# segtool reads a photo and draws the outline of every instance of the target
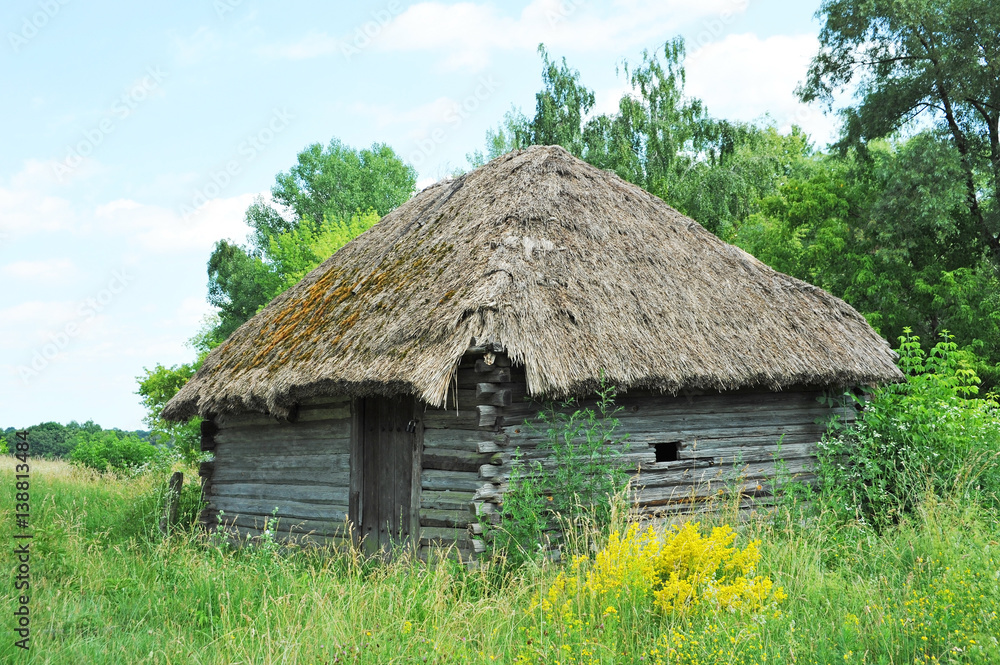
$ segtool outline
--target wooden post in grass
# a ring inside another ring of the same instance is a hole
[[[167,535],[172,527],[176,526],[180,492],[183,484],[183,472],[174,472],[171,477],[168,486],[164,507],[159,526],[160,531],[163,535]]]

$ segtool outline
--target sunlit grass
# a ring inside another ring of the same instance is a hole
[[[494,663],[498,662],[577,663],[829,663],[1000,662],[1000,543],[1000,526],[994,516],[963,500],[927,498],[913,517],[881,535],[862,525],[789,512],[741,523],[724,511],[714,520],[735,525],[738,548],[760,540],[756,574],[770,578],[788,597],[747,612],[705,605],[697,612],[669,612],[636,599],[606,606],[581,604],[571,631],[537,609],[561,573],[569,570],[573,560],[505,575],[488,564],[472,570],[451,562],[431,566],[405,557],[390,565],[365,560],[355,553],[296,548],[283,553],[264,548],[235,551],[215,546],[195,532],[180,532],[164,539],[158,535],[158,504],[165,474],[126,478],[83,471],[58,462],[32,463],[32,648],[27,655],[14,648],[10,620],[3,623],[0,661],[46,663]],[[6,543],[13,543],[13,491],[0,491],[0,530]],[[13,488],[13,458],[0,461],[0,484]],[[2,588],[4,607],[13,607],[13,575]]]

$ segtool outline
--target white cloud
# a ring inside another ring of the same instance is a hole
[[[210,200],[186,217],[177,210],[144,204],[128,199],[119,199],[98,207],[94,213],[97,228],[108,233],[126,233],[143,249],[156,252],[173,251],[202,251],[210,249],[218,239],[227,238],[242,241],[249,231],[244,221],[244,213],[257,195],[251,193],[227,198],[218,198]]]
[[[48,283],[61,283],[74,276],[78,272],[75,265],[70,259],[47,259],[36,261],[17,261],[0,267],[0,273],[8,278]]]
[[[835,121],[822,113],[819,108],[800,103],[794,93],[796,86],[805,78],[810,60],[818,49],[817,37],[811,34],[791,36],[780,35],[762,39],[752,34],[738,34],[709,44],[690,54],[686,64],[688,94],[702,99],[713,116],[752,121],[768,112],[778,124],[779,129],[787,131],[792,124],[799,125],[820,145],[832,140],[835,130]]]
[[[351,105],[351,110],[358,114],[371,119],[379,129],[395,125],[410,125],[423,127],[442,122],[445,118],[448,111],[457,107],[457,102],[449,97],[441,97],[428,103],[405,109],[400,109],[396,106],[358,102]]]
[[[262,46],[257,50],[258,54],[271,58],[295,60],[309,59],[332,54],[341,51],[343,42],[329,35],[325,32],[311,31],[298,41],[287,44],[275,44]]]
[[[706,0],[696,3],[685,0],[617,0],[608,6],[599,7],[584,0],[534,0],[516,16],[504,14],[497,4],[471,1],[451,3],[433,1],[416,3],[377,29],[360,32],[361,27],[339,38],[324,32],[311,31],[295,43],[266,46],[259,52],[270,57],[301,59],[341,53],[352,55],[367,48],[391,52],[428,51],[441,54],[443,68],[480,70],[489,64],[495,52],[510,50],[534,50],[540,42],[557,51],[618,53],[639,44],[664,40],[684,27],[704,28],[703,32],[715,34],[735,16],[745,11],[749,0]]]
[[[8,349],[25,345],[25,339],[29,345],[46,333],[65,324],[66,321],[72,319],[79,303],[68,301],[56,301],[30,300],[0,309],[0,342]]]
[[[57,182],[53,167],[55,163],[39,160],[27,160],[21,170],[10,179],[9,185],[0,184],[0,238],[7,240],[37,232],[49,232],[71,228],[76,216],[69,201],[50,192]]]

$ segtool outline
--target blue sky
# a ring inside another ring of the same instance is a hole
[[[140,428],[143,411],[134,390],[142,367],[191,361],[194,352],[185,345],[207,314],[205,264],[215,240],[244,240],[243,212],[255,196],[268,193],[277,172],[289,169],[302,147],[336,137],[357,148],[384,141],[417,167],[422,187],[466,165],[465,154],[484,145],[484,135],[513,104],[530,113],[540,82],[539,41],[581,71],[584,83],[597,92],[598,110],[612,110],[625,87],[616,67],[680,34],[688,40],[688,93],[703,99],[714,116],[750,120],[769,112],[780,128],[799,123],[822,145],[835,135],[835,119],[797,103],[792,92],[817,47],[816,2],[778,2],[766,0],[571,0],[335,3],[304,0],[283,4],[238,0],[182,0],[171,3],[127,3],[93,0],[9,0],[0,6],[0,288],[0,426],[25,426],[43,421],[94,420],[105,427]]]

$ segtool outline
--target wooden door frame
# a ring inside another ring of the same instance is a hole
[[[364,420],[363,403],[364,397],[353,397],[351,401],[350,458],[349,508],[348,518],[351,523],[352,543],[357,547],[361,545],[364,486],[364,476],[362,460],[362,449]],[[423,443],[424,438],[421,403],[415,396],[412,400],[411,420],[416,421],[412,439],[413,443],[411,477],[410,513],[410,542],[414,553],[419,552],[420,542],[420,511],[422,471]],[[378,399],[388,399],[379,394]]]

